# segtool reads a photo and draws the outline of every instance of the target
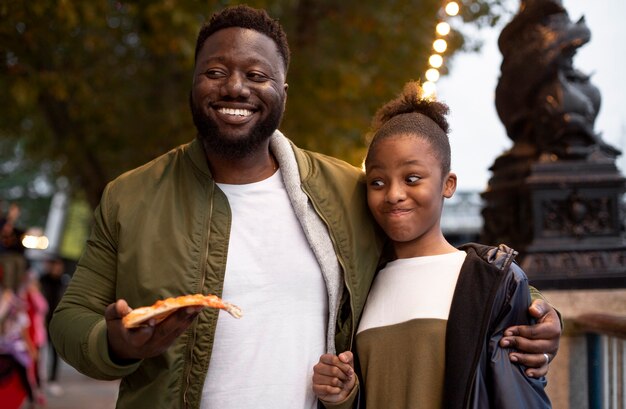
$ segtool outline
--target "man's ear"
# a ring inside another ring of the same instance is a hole
[[[455,173],[451,172],[444,178],[443,192],[443,196],[446,198],[451,198],[455,192],[456,191],[457,183],[457,177]]]

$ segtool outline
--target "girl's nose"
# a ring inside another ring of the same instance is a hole
[[[404,187],[399,183],[391,183],[387,192],[386,196],[386,200],[390,203],[394,204],[402,201],[406,199],[406,193]]]

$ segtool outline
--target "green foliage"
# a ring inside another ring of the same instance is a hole
[[[59,0],[5,0],[0,7],[0,78],[2,115],[0,119],[0,134],[23,141],[29,158],[63,164],[59,171],[70,178],[74,190],[82,190],[92,207],[97,203],[105,183],[124,171],[139,165],[181,143],[191,140],[195,135],[188,108],[195,40],[200,24],[215,10],[238,1],[141,0],[130,2],[108,0],[96,1]],[[369,0],[270,0],[246,2],[252,6],[265,8],[286,27],[293,55],[288,80],[290,85],[287,112],[281,129],[299,145],[331,154],[359,165],[365,146],[364,137],[376,108],[400,91],[406,81],[419,78],[426,68],[437,16],[442,0],[392,0],[385,2]],[[498,0],[465,0],[463,19],[491,25],[497,16]],[[463,46],[463,37],[458,31],[452,39],[451,53]]]
[[[4,217],[11,202],[16,204],[21,208],[21,213],[16,225],[22,229],[33,226],[44,228],[51,197],[54,191],[53,182],[49,179],[49,175],[55,172],[56,164],[48,161],[36,162],[25,157],[23,142],[0,137],[0,218]]]

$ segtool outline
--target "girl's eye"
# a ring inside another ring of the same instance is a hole
[[[405,180],[406,180],[407,183],[412,184],[417,183],[420,179],[420,177],[416,175],[409,175],[411,176],[407,176]]]
[[[373,187],[380,187],[384,186],[384,182],[382,180],[378,179],[373,179],[375,180],[370,181],[369,185]]]

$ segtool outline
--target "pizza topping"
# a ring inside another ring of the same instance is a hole
[[[123,325],[127,328],[133,328],[141,326],[151,319],[155,319],[157,323],[161,322],[174,312],[180,308],[195,306],[223,309],[236,318],[241,318],[242,312],[240,308],[232,304],[225,302],[215,295],[210,295],[195,294],[191,295],[185,295],[177,297],[172,297],[157,301],[151,306],[140,307],[132,310],[131,312],[122,318]]]

